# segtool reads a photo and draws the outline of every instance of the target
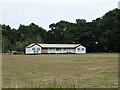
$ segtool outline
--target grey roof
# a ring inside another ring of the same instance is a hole
[[[35,45],[38,45],[44,48],[74,48],[80,46],[80,44],[38,44],[40,43],[37,44],[33,43],[29,45],[28,44],[27,48],[31,47]]]

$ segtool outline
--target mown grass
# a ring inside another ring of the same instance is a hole
[[[61,54],[55,55],[3,55],[2,62],[3,77],[2,78],[3,82],[2,87],[5,88],[16,88],[14,87],[21,88],[25,88],[23,87],[30,88],[61,88],[59,87],[66,88],[74,88],[72,87],[81,88],[107,88],[114,88],[118,87],[118,54],[114,53],[115,54],[108,54],[104,53],[106,54],[84,54],[76,55],[72,54],[66,55],[59,55]]]

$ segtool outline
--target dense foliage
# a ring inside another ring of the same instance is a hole
[[[74,43],[81,44],[87,48],[87,52],[120,52],[120,47],[119,49],[120,44],[119,40],[120,36],[120,11],[119,9],[115,9],[111,11],[110,11],[107,13],[102,17],[97,19],[90,22],[85,21],[87,20],[81,19],[76,19],[76,21],[77,22],[73,23],[66,21],[62,21],[55,23],[51,23],[53,24],[49,25],[50,30],[46,30],[33,23],[27,26],[23,25],[20,25],[18,29],[10,29],[12,28],[8,25],[0,25],[0,30],[2,30],[2,51],[5,52],[17,50],[20,51],[24,51],[25,47],[26,46],[32,43],[72,43],[70,44]]]

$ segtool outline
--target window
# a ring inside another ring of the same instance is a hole
[[[37,51],[41,50],[39,49],[41,48],[37,48]]]
[[[64,48],[63,50],[66,51],[68,49]]]
[[[61,49],[60,48],[56,48],[56,51],[60,51]]]
[[[56,47],[56,51],[59,51],[58,47],[57,49]]]
[[[83,51],[84,51],[84,48],[80,49]]]
[[[77,51],[80,51],[80,48],[77,48]]]
[[[40,50],[40,48],[34,48],[36,47],[32,48],[32,49],[34,53],[38,53]]]
[[[50,48],[49,49],[50,51],[54,51],[54,49]]]
[[[35,48],[32,48],[33,51],[35,51]]]

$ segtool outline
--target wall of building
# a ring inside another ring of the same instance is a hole
[[[70,49],[65,48],[67,49],[63,48],[65,49],[61,48],[55,48],[53,49],[48,49],[48,53],[75,53],[75,49],[70,48],[72,49],[68,48]]]
[[[48,49],[46,48],[41,48],[41,53],[44,53],[42,54],[47,53],[48,53]]]
[[[84,46],[80,46],[76,48],[75,52],[78,54],[82,53],[86,53],[86,48]]]
[[[43,53],[54,54],[54,53],[56,54],[60,54],[69,53],[67,54],[74,53],[78,54],[82,53],[86,53],[86,48],[84,46],[80,46],[76,48],[42,48],[38,45],[35,45],[31,47],[26,47],[25,53],[28,54],[39,54]]]
[[[25,53],[28,54],[40,54],[41,52],[41,47],[37,45],[35,45],[29,48],[26,48]]]

